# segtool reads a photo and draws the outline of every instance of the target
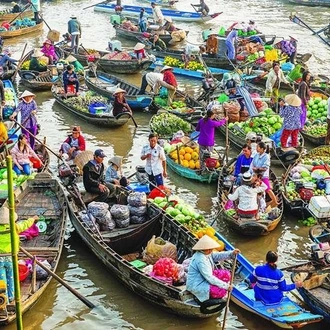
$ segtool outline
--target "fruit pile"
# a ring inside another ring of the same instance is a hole
[[[153,266],[153,271],[156,276],[166,277],[167,278],[171,278],[175,281],[179,280],[178,279],[178,267],[176,262],[171,258],[160,258]]]
[[[24,62],[21,67],[21,70],[29,70],[30,66],[30,60],[28,60]],[[39,64],[43,66],[47,66],[48,63],[44,60],[40,59],[38,59]]]
[[[316,98],[312,98],[308,101],[307,108],[307,118],[311,120],[320,119],[323,121],[326,121],[327,113],[327,100],[322,100],[322,98],[320,97],[314,97]]]
[[[308,227],[310,227],[316,224],[317,222],[317,220],[313,217],[309,217],[306,219],[302,220],[298,220],[298,223]]]
[[[172,114],[165,112],[166,113],[161,113],[153,116],[150,121],[150,128],[153,132],[158,134],[161,137],[172,137],[173,134],[181,130],[185,133],[189,133],[192,132],[192,128],[190,123],[184,120],[173,114]]]
[[[327,124],[325,123],[313,122],[315,123],[309,124],[307,122],[304,127],[304,132],[315,137],[321,137],[326,135],[327,131]]]
[[[77,96],[78,97],[71,97],[67,99],[64,100],[65,103],[71,106],[80,111],[87,112],[89,111],[89,106],[94,103],[102,103],[107,104],[108,100],[108,99],[102,96],[96,94],[90,91],[89,90],[86,94]]]
[[[200,63],[196,61],[189,61],[186,67],[185,66],[184,62],[183,62],[178,59],[168,56],[165,56],[163,64],[166,65],[173,67],[176,67],[184,69],[186,68],[186,69],[194,71],[200,70],[204,70],[204,66]]]
[[[170,158],[174,160],[177,163],[187,168],[194,169],[200,169],[199,153],[199,149],[198,147],[194,148],[188,147],[181,146],[183,147],[178,147],[178,150],[176,150],[176,146],[175,144],[170,146],[172,150],[169,154]]]

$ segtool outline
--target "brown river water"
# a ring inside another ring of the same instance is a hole
[[[175,330],[192,329],[220,329],[223,313],[216,317],[205,320],[188,320],[171,315],[157,308],[131,293],[106,271],[103,266],[81,241],[77,235],[68,227],[66,244],[57,273],[82,294],[92,301],[97,307],[91,311],[56,281],[52,282],[47,292],[23,318],[24,328],[33,330],[46,329],[140,329],[153,330],[160,329]],[[219,17],[205,24],[177,23],[181,27],[189,30],[189,43],[201,43],[201,31],[207,28],[218,29],[222,26],[228,27],[235,21],[245,21],[255,19],[259,28],[266,34],[276,34],[281,37],[295,36],[299,41],[299,52],[304,53],[309,52],[314,55],[308,63],[312,71],[329,75],[330,58],[328,48],[316,37],[311,36],[310,32],[290,22],[288,18],[291,11],[295,11],[316,30],[328,24],[328,10],[320,7],[293,6],[286,1],[231,0],[227,2],[216,0],[207,0],[211,12],[224,11]],[[119,155],[124,157],[125,173],[132,174],[136,165],[143,164],[139,156],[141,148],[147,141],[150,113],[135,113],[135,118],[139,126],[136,130],[132,122],[120,128],[112,130],[99,128],[75,118],[53,102],[50,91],[37,94],[41,127],[40,136],[47,136],[47,143],[56,152],[71,126],[75,124],[81,125],[83,133],[87,141],[87,148],[93,150],[99,147],[105,150],[108,156]],[[214,225],[254,263],[260,263],[268,249],[278,250],[280,257],[279,266],[290,265],[308,257],[310,241],[308,237],[308,228],[297,228],[297,219],[286,216],[274,232],[268,236],[257,238],[242,237],[229,230],[219,217]],[[99,1],[82,0],[42,2],[44,17],[50,27],[65,34],[71,14],[76,14],[82,25],[82,42],[85,47],[97,49],[105,49],[109,40],[115,38],[114,30],[109,21],[109,15],[104,13],[94,13],[92,8],[82,9]],[[170,186],[176,194],[182,196],[211,219],[216,212],[215,202],[216,190],[215,185],[203,185],[188,181],[170,172],[166,184]],[[225,329],[276,329],[273,325],[231,304]],[[12,47],[15,58],[19,58],[26,42],[29,49],[41,45],[48,31],[45,26],[43,35],[33,34],[5,43]],[[201,84],[197,81],[180,79],[180,87],[195,91]],[[193,10],[189,0],[180,0],[176,8],[183,10]],[[325,329],[327,324],[317,324],[306,327],[307,330]],[[127,78],[140,85],[141,75],[131,75]],[[52,169],[56,170],[57,160],[52,156]],[[223,144],[224,137],[217,135],[217,144]],[[230,153],[234,156],[238,151],[231,148]],[[283,174],[283,169],[276,169],[278,175]],[[15,323],[5,329],[16,329]],[[19,86],[19,92],[24,91],[24,86]],[[123,41],[123,46],[132,46]]]

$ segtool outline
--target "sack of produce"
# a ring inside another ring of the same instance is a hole
[[[239,121],[240,119],[240,114],[238,113],[234,114],[228,114],[228,122],[230,123],[234,123]]]
[[[133,216],[133,215],[138,216],[142,216],[146,214],[147,210],[147,206],[145,205],[137,206],[133,206],[129,205],[128,207],[130,212],[130,215]]]
[[[95,217],[91,214],[89,212],[89,214],[85,211],[81,211],[80,213],[79,211],[79,216],[80,216],[82,221],[94,232],[98,232],[96,231],[99,230],[99,224],[96,223]]]
[[[133,224],[141,224],[145,222],[146,222],[147,219],[146,215],[131,215],[130,218],[130,223]]]
[[[127,200],[128,200],[128,204],[133,207],[137,207],[144,206],[147,204],[147,197],[145,193],[143,192],[134,192],[130,193]]]
[[[88,204],[88,209],[89,213],[93,215],[96,218],[100,217],[101,218],[105,216],[109,208],[109,206],[107,203],[101,202],[92,202]]]
[[[147,262],[149,264],[154,264],[161,258],[171,258],[175,261],[177,261],[177,249],[175,245],[167,241],[166,241],[159,237],[156,238],[154,234],[153,236],[149,241],[146,248],[143,252],[143,261]]]
[[[227,102],[225,102],[223,103],[223,107],[225,111],[228,115],[232,114],[236,114],[239,113],[240,109],[240,104],[235,100]]]
[[[130,222],[130,217],[126,218],[118,219],[115,219],[116,227],[121,228],[125,228],[129,226]]]
[[[165,257],[167,258],[161,258],[155,263],[153,267],[153,271],[154,275],[162,277],[170,278],[175,281],[177,281],[178,277],[178,266],[176,262],[171,258]]]
[[[112,216],[116,222],[117,224],[117,220],[122,221],[120,220],[125,220],[130,217],[128,216],[130,215],[129,210],[127,205],[125,205],[115,204],[111,207],[110,212]]]

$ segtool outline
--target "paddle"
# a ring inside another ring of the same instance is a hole
[[[26,42],[22,52],[21,57],[17,65],[16,64],[16,69],[11,79],[14,81],[18,71],[22,63],[22,61],[24,57],[25,52],[27,45],[27,44]]]
[[[17,16],[8,23],[10,24],[15,21],[18,17],[20,17],[23,12],[29,8],[29,6],[25,6],[25,8],[20,12],[19,12]]]
[[[226,304],[224,317],[223,321],[222,330],[226,329],[225,328],[226,321],[228,309],[229,309],[229,306],[231,295],[232,290],[230,290],[229,292],[228,290],[227,300]],[[229,284],[231,287],[233,284],[233,283],[235,272],[237,260],[237,256],[235,253],[235,256],[233,264],[231,271],[231,278]]]
[[[90,308],[94,308],[96,306],[95,305],[73,288],[65,281],[39,261],[35,256],[31,254],[22,247],[20,247],[20,250],[30,258],[35,261],[38,266],[39,266],[60,283],[85,304],[86,306]]]
[[[191,5],[195,11],[196,13],[200,14],[200,18],[201,17],[203,21],[205,21],[203,13],[197,10],[195,6],[196,5],[191,4]]]
[[[115,119],[119,119],[121,116],[126,115],[130,116],[136,128],[138,127],[138,126],[132,114],[128,112],[121,112],[123,113],[119,113],[115,118]]]

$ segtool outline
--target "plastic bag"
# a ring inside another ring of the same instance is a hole
[[[139,207],[129,205],[128,207],[130,212],[130,215],[133,216],[143,216],[145,215],[147,211],[147,207],[146,205],[138,206]]]
[[[88,210],[95,218],[100,217],[104,217],[104,216],[107,212],[109,208],[109,206],[107,203],[101,202],[90,202],[88,206]]]
[[[224,282],[229,283],[230,281],[231,275],[230,271],[222,269],[217,269],[213,271],[213,275]],[[226,289],[220,288],[218,286],[214,285],[210,285],[210,298],[222,298],[226,295],[227,291]]]
[[[94,232],[98,232],[96,231],[99,230],[99,224],[96,223],[95,217],[91,214],[87,214],[87,212],[85,211],[81,211],[80,213],[79,211],[79,216],[80,216],[82,221],[87,224],[90,229]]]
[[[146,222],[147,218],[145,215],[140,215],[142,216],[136,215],[132,215],[130,218],[130,223],[133,224],[141,224],[145,222]]]
[[[37,264],[36,267],[36,279],[39,280],[43,280],[47,279],[49,275],[48,272],[41,267]],[[40,262],[49,269],[51,269],[51,266],[47,260],[44,260]]]
[[[117,224],[117,220],[124,220],[128,218],[129,218],[129,210],[127,205],[126,205],[115,204],[111,207],[110,212],[112,216],[115,220]]]
[[[127,199],[129,206],[134,207],[138,207],[145,206],[147,203],[147,197],[145,193],[143,192],[133,192],[131,193],[130,193]]]
[[[128,217],[129,218],[115,219],[116,226],[119,228],[125,228],[129,226],[130,222],[130,218]]]
[[[157,239],[154,234],[153,236],[149,241],[146,248],[143,252],[143,261],[147,262],[149,264],[155,264],[160,258],[164,258],[166,257],[171,258],[175,261],[177,261],[177,249],[175,245],[167,241],[166,241],[159,237]]]
[[[177,281],[178,277],[178,267],[176,262],[171,258],[161,258],[154,264],[153,269],[153,271],[156,276],[160,276],[168,278],[170,278],[175,281]]]

